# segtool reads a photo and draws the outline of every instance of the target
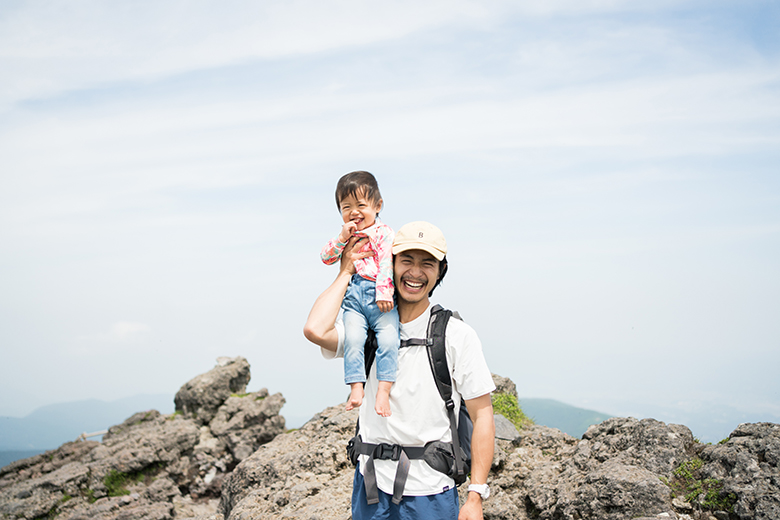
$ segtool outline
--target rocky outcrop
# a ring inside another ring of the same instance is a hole
[[[243,394],[250,379],[250,366],[247,360],[242,357],[231,358],[225,357],[219,357],[215,368],[208,372],[200,375],[185,384],[177,393],[174,400],[176,411],[183,413],[185,417],[193,419],[202,424],[207,424],[213,419],[221,405],[233,394]]]
[[[177,395],[186,411],[165,416],[154,410],[136,413],[119,425],[111,427],[101,442],[72,442],[40,455],[16,462],[0,470],[0,519],[35,519],[56,517],[63,520],[92,519],[106,520],[123,519],[166,520],[212,515],[216,509],[224,479],[238,463],[284,430],[284,419],[278,414],[285,400],[280,394],[270,395],[266,389],[253,393],[231,396],[226,390],[232,388],[244,391],[249,378],[249,365],[244,358],[227,359],[221,358],[217,367],[185,384]],[[210,392],[208,382],[214,385]]]
[[[17,462],[0,470],[0,519],[151,519],[247,520],[264,518],[349,519],[353,471],[344,448],[354,432],[357,411],[345,412],[342,404],[323,410],[297,431],[283,433],[284,419],[278,414],[285,400],[280,394],[270,395],[267,390],[249,394],[231,395],[226,389],[244,389],[250,372],[244,359],[220,360],[220,366],[184,385],[177,396],[179,412],[165,417],[154,411],[138,413],[110,429],[101,442],[71,442],[51,452]],[[547,519],[551,520],[622,519],[739,520],[780,518],[780,425],[765,423],[740,425],[726,441],[714,446],[698,444],[687,427],[647,419],[613,418],[592,427],[579,440],[545,426],[531,425],[518,431],[511,422],[497,416],[499,427],[490,479],[492,495],[484,504],[486,520]],[[516,396],[514,384],[507,378],[494,377],[499,391]],[[458,489],[464,501],[466,487]]]
[[[358,411],[345,412],[343,404],[326,409],[318,414],[297,431],[280,435],[239,464],[224,484],[219,512],[226,518],[242,519],[259,518],[349,518],[353,468],[347,457],[346,450],[347,441],[354,434]]]
[[[651,419],[615,418],[590,428],[580,441],[554,429],[534,425],[521,430],[513,442],[498,439],[490,479],[493,495],[483,504],[486,520],[556,519],[616,519],[637,518],[707,520],[777,518],[780,481],[778,470],[778,425],[741,425],[724,445],[713,446],[698,444],[687,427],[667,424]],[[345,447],[354,430],[356,415],[338,406],[324,410],[297,432],[281,435],[238,465],[223,487],[219,513],[226,520],[257,518],[318,518],[324,520],[349,518],[353,469],[346,458]],[[693,460],[702,463],[690,480],[682,479]],[[460,487],[461,501],[465,500],[465,485]],[[708,488],[715,490],[707,500]]]
[[[671,512],[669,487],[660,480],[658,476],[669,476],[678,465],[689,458],[695,442],[689,430],[683,426],[666,424],[650,419],[641,420],[630,419],[612,419],[590,428],[579,442],[573,442],[569,439],[551,437],[548,432],[539,432],[550,446],[542,449],[552,456],[553,460],[532,469],[526,480],[526,510],[543,518],[587,518],[612,519],[633,518]],[[529,445],[539,447],[541,439]],[[529,444],[521,440],[520,446]]]
[[[716,445],[705,446],[699,455],[702,462],[699,472],[702,482],[712,479],[721,483],[713,487],[717,497],[722,501],[733,503],[734,514],[739,518],[750,518],[763,520],[780,519],[780,425],[769,423],[741,424],[730,436],[727,442]]]

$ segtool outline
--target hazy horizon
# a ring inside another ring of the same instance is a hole
[[[683,424],[693,431],[694,436],[704,442],[714,443],[728,436],[741,422],[762,422],[762,419],[751,419],[750,415],[736,409],[682,410],[672,408],[636,406],[641,413],[622,415],[613,413],[608,410],[597,410],[576,406],[569,401],[539,396],[522,396],[518,396],[522,408],[527,401],[549,401],[580,410],[615,417],[631,416],[639,419],[650,418],[669,423]],[[109,401],[93,398],[83,400],[55,402],[37,408],[23,417],[0,416],[0,418],[20,419],[47,418],[53,413],[69,415],[68,410],[55,410],[63,406],[71,408],[75,405],[116,404],[120,403],[126,405],[125,415],[120,414],[116,416],[111,424],[101,424],[81,425],[68,437],[63,437],[62,442],[73,439],[82,432],[97,430],[118,424],[134,413],[153,408],[164,414],[174,413],[174,394],[139,394]],[[299,428],[320,410],[310,414],[300,415],[288,415],[286,403],[280,413],[286,420],[286,429]],[[4,449],[1,444],[4,439],[0,435],[0,450]],[[687,417],[688,421],[678,420],[679,417]],[[334,402],[327,406],[336,405],[340,402]],[[772,418],[764,419],[772,423]],[[52,446],[46,449],[52,449],[57,446]]]

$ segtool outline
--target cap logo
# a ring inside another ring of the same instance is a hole
[[[419,238],[423,238],[424,236],[423,232],[419,232],[418,235]]]

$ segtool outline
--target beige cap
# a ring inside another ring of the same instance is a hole
[[[427,222],[421,221],[406,224],[396,232],[392,250],[393,255],[404,251],[417,249],[425,251],[429,253],[439,261],[443,259],[447,252],[447,245],[443,233],[435,226]]]

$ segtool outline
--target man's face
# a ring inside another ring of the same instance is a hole
[[[427,299],[429,294],[433,289],[438,279],[439,273],[439,262],[431,254],[421,250],[407,250],[394,256],[394,280],[399,300],[409,303],[416,303]]]

